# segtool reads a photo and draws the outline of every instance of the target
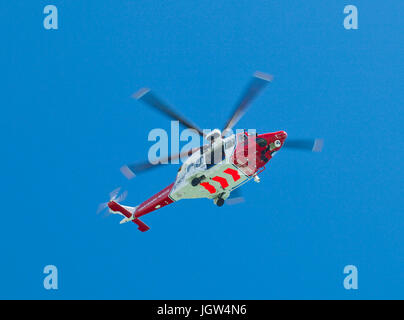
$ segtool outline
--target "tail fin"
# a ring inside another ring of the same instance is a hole
[[[114,201],[110,201],[108,204],[109,210],[110,208],[111,213],[115,214],[119,214],[125,217],[120,222],[120,224],[122,224],[131,221],[138,225],[138,229],[142,232],[144,232],[150,229],[147,225],[137,218],[135,214],[137,207],[132,207],[120,205],[120,204]]]

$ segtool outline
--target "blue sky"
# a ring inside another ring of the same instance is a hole
[[[0,36],[3,44],[0,52],[2,81],[1,87],[2,185],[0,298],[64,299],[68,298],[163,299],[332,299],[404,298],[403,149],[403,4],[399,1],[156,1],[54,1],[5,1],[1,3]],[[250,76],[256,69],[273,74],[275,80],[256,101],[239,124],[240,128],[255,128],[260,132],[287,131],[290,138],[323,137],[326,143],[323,153],[316,155],[283,150],[269,163],[258,184],[251,183],[242,188],[247,201],[237,206],[216,207],[208,200],[185,200],[144,217],[151,230],[141,234],[132,224],[118,225],[118,217],[103,218],[95,214],[98,203],[106,201],[110,191],[121,185],[128,191],[127,205],[138,204],[174,181],[177,166],[167,166],[128,181],[118,172],[121,164],[146,158],[151,142],[147,141],[148,132],[155,127],[169,129],[168,119],[129,98],[139,87],[149,86],[202,128],[215,128],[223,125]],[[42,287],[43,269],[48,264],[57,265],[59,273],[59,290],[49,292]],[[359,273],[359,289],[347,291],[343,286],[343,267],[350,264],[357,266]],[[46,4],[55,4],[59,12],[59,30],[45,30],[43,9]],[[359,30],[345,30],[343,9],[346,4],[355,4],[359,12]]]

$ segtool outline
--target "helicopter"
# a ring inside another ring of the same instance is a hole
[[[126,192],[119,194],[120,188],[113,191],[108,202],[100,205],[99,212],[108,207],[110,213],[124,216],[120,223],[134,222],[142,233],[151,229],[139,218],[151,212],[183,199],[207,198],[213,200],[214,204],[220,207],[238,191],[241,186],[250,181],[260,182],[259,174],[263,172],[268,161],[282,148],[288,148],[316,152],[320,152],[323,147],[323,139],[287,139],[286,131],[281,131],[259,134],[244,130],[234,134],[232,130],[244,115],[251,103],[268,83],[272,82],[274,76],[258,71],[253,76],[237,103],[223,130],[215,129],[207,133],[181,115],[157,96],[148,88],[143,88],[137,91],[132,97],[159,111],[197,133],[207,141],[205,145],[159,159],[156,164],[149,161],[124,165],[121,169],[122,174],[129,180],[138,174],[173,160],[185,159],[178,171],[175,180],[169,185],[136,207],[126,206],[119,203],[126,198]]]

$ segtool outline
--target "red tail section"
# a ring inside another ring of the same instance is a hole
[[[172,184],[162,190],[150,198],[139,205],[135,213],[135,216],[138,217],[142,216],[165,206],[174,202],[169,196],[170,193],[174,184],[173,182]]]
[[[167,187],[135,208],[123,206],[118,203],[114,201],[111,201],[107,204],[111,211],[121,214],[127,218],[122,221],[124,222],[133,221],[138,227],[138,228],[142,233],[150,229],[146,224],[139,220],[139,217],[149,213],[153,211],[163,207],[174,202],[169,196],[169,194],[174,184],[172,184]]]
[[[142,232],[144,232],[150,229],[149,227],[140,220],[134,217],[132,213],[126,208],[118,203],[114,201],[109,201],[108,206],[112,211],[121,213],[123,215],[129,219],[126,221],[132,221],[136,224],[138,225],[138,229]]]
[[[148,231],[151,228],[149,227],[144,223],[140,220],[138,219],[134,219],[133,222],[138,225],[138,230],[140,230],[142,232]]]

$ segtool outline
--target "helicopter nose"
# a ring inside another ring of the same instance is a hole
[[[278,131],[276,137],[279,138],[277,139],[281,141],[282,144],[282,146],[287,137],[287,133],[284,131]]]
[[[287,137],[287,133],[284,131],[280,131],[279,134],[280,135],[280,139],[285,140]]]
[[[276,145],[278,147],[282,147],[285,142],[285,141],[287,137],[287,133],[284,131],[279,131],[277,134],[277,138],[278,138],[276,142],[274,143],[276,144],[277,141],[279,145]]]

